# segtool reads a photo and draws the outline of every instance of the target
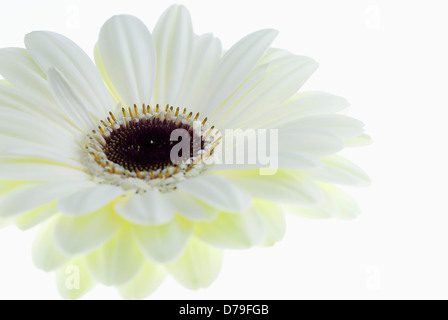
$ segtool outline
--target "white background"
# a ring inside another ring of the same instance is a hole
[[[304,89],[323,90],[347,97],[352,103],[351,114],[365,122],[369,133],[376,141],[372,147],[350,150],[346,153],[367,171],[373,179],[373,186],[362,190],[349,190],[358,198],[364,213],[357,221],[312,221],[289,217],[288,232],[284,240],[274,248],[227,252],[223,269],[218,279],[209,289],[193,292],[185,289],[169,278],[151,298],[159,299],[365,299],[448,298],[448,156],[448,112],[448,21],[443,1],[414,1],[344,0],[334,1],[236,0],[216,1],[193,0],[180,1],[190,9],[196,34],[212,32],[221,39],[226,49],[246,34],[262,28],[275,28],[281,32],[274,45],[298,54],[311,56],[320,62],[320,68]],[[0,47],[23,46],[23,36],[33,30],[52,30],[70,37],[90,54],[102,23],[114,14],[129,13],[138,16],[152,29],[158,17],[172,1],[154,1],[15,1],[3,2],[0,14]],[[59,299],[53,277],[35,269],[31,260],[30,249],[35,230],[24,233],[11,227],[0,231],[0,299]],[[118,295],[112,288],[98,287],[85,298],[98,299],[117,299]]]

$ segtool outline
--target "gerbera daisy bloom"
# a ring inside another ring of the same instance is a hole
[[[98,283],[116,287],[124,298],[139,299],[149,296],[169,274],[185,287],[192,289],[205,288],[215,280],[220,270],[223,249],[244,249],[256,246],[269,246],[281,240],[285,231],[285,213],[309,217],[350,219],[359,214],[358,205],[336,185],[362,186],[368,184],[368,179],[360,168],[337,154],[345,147],[366,145],[369,141],[361,122],[345,115],[348,104],[345,99],[322,92],[297,92],[318,66],[315,60],[270,47],[277,34],[275,30],[262,30],[246,36],[225,52],[213,34],[195,35],[186,7],[174,5],[163,14],[152,33],[136,17],[124,15],[111,17],[101,29],[95,51],[95,63],[71,40],[53,32],[33,32],[25,36],[26,49],[10,48],[0,50],[0,73],[4,78],[0,85],[0,223],[13,222],[22,229],[41,226],[32,250],[35,265],[46,272],[55,271],[60,293],[65,298],[79,298]],[[225,131],[229,129],[264,129],[275,131],[278,141],[269,151],[279,159],[272,173],[262,173],[257,165],[217,164],[213,161],[219,150],[237,150],[239,143],[230,143]],[[187,132],[189,153],[175,163],[171,154],[175,144],[171,135],[176,131]]]

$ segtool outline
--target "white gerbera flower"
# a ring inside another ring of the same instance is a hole
[[[217,276],[221,266],[223,248],[240,249],[274,244],[282,238],[285,230],[284,211],[307,217],[354,218],[359,212],[357,204],[334,184],[362,186],[368,184],[368,178],[358,167],[336,154],[346,146],[366,145],[370,139],[363,134],[363,123],[341,114],[349,106],[345,99],[321,92],[296,93],[317,67],[316,61],[269,47],[278,33],[272,30],[264,30],[248,35],[224,53],[219,40],[209,34],[198,36],[194,34],[188,11],[182,6],[172,6],[162,16],[151,34],[141,21],[131,16],[114,16],[102,26],[95,52],[96,66],[79,47],[64,36],[50,32],[32,32],[25,37],[26,49],[8,48],[0,51],[0,74],[5,78],[0,85],[0,215],[2,222],[14,221],[22,230],[43,224],[32,249],[35,265],[45,271],[56,271],[59,292],[66,298],[78,298],[98,283],[116,287],[125,298],[143,298],[154,292],[168,273],[189,289],[208,287]],[[261,175],[256,166],[218,165],[208,162],[224,144],[224,129],[278,129],[278,171],[273,175]],[[174,164],[170,155],[174,145],[169,136],[179,128],[190,134],[192,151],[183,161]],[[71,270],[83,281],[69,278]],[[201,125],[198,132],[193,127],[198,120]]]

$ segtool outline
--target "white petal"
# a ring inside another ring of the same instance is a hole
[[[271,160],[271,167],[258,164],[248,165],[250,164],[217,164],[213,166],[210,170],[210,172],[230,171],[245,170],[252,170],[254,169],[259,170],[260,173],[263,172],[263,175],[275,174],[278,169],[303,170],[314,169],[320,167],[322,164],[319,158],[305,153],[284,150],[280,150],[278,154],[278,167],[273,160],[273,154]]]
[[[285,150],[280,150],[278,156],[279,162],[279,166],[278,164],[279,169],[290,169],[294,170],[299,169],[303,170],[316,168],[322,166],[319,160],[316,156],[312,156],[308,154],[301,152]]]
[[[287,123],[296,121],[308,117],[332,114],[343,111],[349,107],[349,103],[346,99],[328,93],[316,91],[310,91],[308,92],[302,92],[295,95],[286,103],[275,109],[276,113],[272,115],[270,120],[266,121],[263,125],[263,127],[272,128],[281,128]]]
[[[181,97],[178,102],[179,105],[186,106],[191,106],[196,112],[200,112],[204,111],[199,108],[199,103],[204,93],[204,88],[209,82],[214,73],[222,54],[222,49],[220,40],[216,38],[211,34],[205,34],[194,40],[192,59]]]
[[[135,104],[139,106],[150,103],[156,75],[157,61],[155,46],[152,36],[144,24],[138,19],[132,16],[124,15],[119,15],[111,18],[104,24],[99,35],[98,46],[100,56],[106,72],[110,79],[126,105],[131,106]]]
[[[340,156],[335,155],[328,157],[322,159],[324,165],[320,168],[316,170],[310,172],[314,178],[320,181],[344,185],[361,187],[370,185],[370,180],[366,173],[359,167],[350,161]]]
[[[324,201],[316,207],[293,207],[285,206],[285,211],[289,214],[303,218],[320,220],[321,219],[327,219],[331,218],[333,213],[337,210],[334,205],[333,201],[328,201],[326,197],[324,197]]]
[[[205,95],[199,105],[206,106],[205,113],[210,114],[237,89],[253,69],[277,35],[277,31],[273,30],[261,30],[245,37],[236,44],[224,55],[210,83],[205,90]]]
[[[140,300],[145,298],[151,295],[161,285],[164,280],[166,276],[166,272],[164,268],[153,264],[147,261],[143,267],[140,272],[131,282],[120,288],[119,287],[119,292],[124,299],[133,300]]]
[[[44,123],[49,122],[51,126],[56,128],[60,133],[70,137],[79,132],[77,128],[72,123],[70,120],[60,108],[51,95],[51,100],[41,98],[26,91],[10,86],[0,85],[0,98],[1,112],[4,113],[6,108],[10,114],[13,111],[21,112],[31,117],[36,122],[42,122]]]
[[[86,256],[87,267],[96,280],[107,286],[119,286],[124,285],[138,275],[144,264],[144,259],[128,227],[124,227],[121,232],[106,244],[97,250]]]
[[[258,213],[263,221],[266,234],[264,240],[264,245],[271,246],[283,239],[286,231],[286,224],[284,210],[278,205],[272,202],[265,201],[261,200],[257,200],[254,204],[255,209]]]
[[[324,200],[317,206],[313,208],[288,208],[288,212],[302,217],[316,219],[329,218],[333,217],[338,219],[349,220],[356,218],[360,213],[360,207],[353,199],[340,189],[331,185],[320,183],[324,197]]]
[[[225,115],[226,115],[235,108],[239,107],[238,102],[242,100],[252,90],[257,87],[257,84],[261,82],[265,78],[268,66],[263,65],[257,67],[251,72],[240,86],[215,110],[207,109],[207,112],[211,113],[210,118],[211,122],[217,123],[223,119]],[[228,128],[239,128],[233,124],[229,124]]]
[[[345,147],[360,147],[367,146],[373,143],[371,137],[365,134],[362,135],[358,136],[351,139],[346,140],[345,143]]]
[[[54,243],[53,236],[54,225],[55,221],[53,220],[44,225],[39,231],[33,243],[32,251],[32,255],[34,263],[36,267],[46,272],[54,270],[66,263],[70,259],[58,251]]]
[[[258,212],[252,209],[247,212],[237,215],[225,213],[221,213],[215,220],[209,223],[197,223],[195,226],[195,235],[206,242],[218,247],[225,249],[246,249],[261,244],[265,238],[265,226],[263,221]]]
[[[186,249],[180,259],[176,262],[168,266],[168,269],[171,274],[177,281],[188,289],[195,290],[208,287],[217,277],[221,268],[222,262],[222,251],[205,244],[199,240],[192,238]]]
[[[357,202],[350,196],[344,192],[339,188],[333,186],[331,185],[325,184],[322,186],[324,191],[328,196],[328,197],[332,199],[337,209],[332,213],[332,217],[343,220],[350,220],[354,219],[360,215],[361,211],[359,206]]]
[[[94,57],[96,65],[100,74],[103,79],[108,91],[116,105],[113,109],[113,112],[117,112],[118,114],[120,113],[123,106],[123,101],[114,84],[107,73],[103,62],[99,52],[98,43],[95,45],[94,52]]]
[[[43,71],[48,75],[49,69],[54,68],[58,69],[64,76],[74,92],[79,94],[79,99],[86,102],[85,107],[88,107],[90,112],[101,120],[111,109],[111,100],[106,89],[103,81],[98,71],[93,63],[87,55],[83,52],[81,48],[64,36],[50,32],[42,32],[36,31],[25,36],[25,44],[30,54]]]
[[[248,191],[253,197],[287,204],[303,206],[314,206],[322,201],[322,192],[312,180],[296,172],[283,170],[279,171],[274,176],[260,176],[258,171],[242,171],[227,171],[223,173],[231,181]]]
[[[0,134],[11,137],[30,141],[43,146],[47,146],[63,152],[71,156],[75,154],[74,150],[79,150],[79,145],[77,145],[73,136],[66,133],[51,122],[44,118],[37,118],[20,111],[7,108],[1,108],[0,111]]]
[[[166,225],[160,226],[153,226],[143,227],[137,226],[133,227],[133,233],[143,253],[151,260],[160,263],[164,263],[171,262],[179,258],[186,246],[189,240],[193,230],[193,225],[185,219],[178,217]]]
[[[76,90],[76,87],[71,86],[67,79],[55,68],[50,68],[48,72],[48,79],[52,93],[55,99],[66,114],[77,127],[84,132],[91,130],[96,128],[96,123],[93,117],[89,113],[92,109],[92,107],[79,91]],[[95,116],[99,119],[104,118],[105,113],[102,114],[97,112]]]
[[[174,5],[167,9],[156,24],[153,34],[157,50],[157,79],[155,87],[155,95],[153,102],[163,105],[167,104],[176,105],[181,93],[189,69],[193,47],[193,31],[190,14],[184,6],[180,5]]]
[[[250,208],[252,202],[249,194],[244,190],[238,187],[225,178],[217,175],[204,175],[198,178],[186,180],[185,182],[178,184],[178,189],[212,206],[224,211],[237,213],[245,211]]]
[[[186,193],[179,191],[174,192],[167,195],[172,201],[176,208],[176,212],[184,217],[189,220],[194,221],[211,221],[217,216],[218,212],[215,208],[209,206],[202,202],[198,201],[194,199]]]
[[[89,176],[82,171],[56,164],[39,161],[37,158],[35,161],[28,159],[20,159],[0,158],[0,179],[7,180],[38,181],[53,181],[70,179],[71,180],[86,180]]]
[[[2,180],[4,181],[0,181],[0,197],[3,197],[6,193],[10,192],[14,189],[18,187],[22,186],[26,184],[27,183],[22,181],[18,181]]]
[[[25,230],[30,229],[55,215],[58,211],[57,207],[56,202],[54,202],[38,208],[22,215],[18,216],[15,221],[16,224],[20,229]]]
[[[73,300],[79,299],[93,288],[96,284],[94,280],[91,276],[88,270],[85,262],[83,257],[79,257],[74,259],[69,262],[63,267],[56,271],[55,275],[56,279],[57,287],[60,294],[64,299]]]
[[[296,93],[315,71],[318,65],[314,60],[306,57],[297,56],[293,56],[272,61],[268,66],[266,78],[261,82],[249,93],[244,98],[221,123],[220,125],[227,128],[231,124],[237,127],[245,125],[250,127],[255,123],[264,117],[270,119],[278,110],[274,107],[279,106]]]
[[[44,205],[55,200],[73,193],[89,184],[85,182],[57,181],[56,182],[52,182],[40,184],[27,184],[19,187],[4,196],[0,201],[0,216],[5,217],[10,217],[24,213]]]
[[[61,215],[56,220],[54,235],[54,240],[58,250],[69,256],[73,256],[90,252],[106,242],[116,235],[122,226],[123,221],[112,212],[112,208],[108,206],[91,215],[73,218]]]
[[[279,145],[278,147],[280,151],[294,151],[320,157],[330,155],[340,151],[344,148],[343,142],[340,138],[328,131],[318,129],[306,128],[291,128],[289,129],[281,129],[278,131],[279,141]]]
[[[12,148],[10,143],[8,147],[0,146],[0,154],[15,156],[30,158],[41,159],[53,161],[59,164],[65,165],[77,168],[82,170],[82,165],[79,161],[71,159],[69,155],[63,153],[58,151],[53,148],[48,148],[37,146],[13,146]],[[20,145],[21,140],[15,139],[14,138],[10,139],[7,138],[3,140],[18,142]],[[3,138],[0,134],[0,139]]]
[[[126,199],[122,199],[115,205],[115,209],[118,214],[125,219],[133,223],[141,225],[163,225],[169,222],[174,218],[176,211],[175,207],[168,196],[157,191],[149,191],[142,195],[138,194],[130,196]]]
[[[291,53],[286,50],[282,49],[274,48],[268,48],[263,56],[260,60],[258,64],[260,65],[264,65],[269,64],[274,61],[282,58],[291,57],[292,55]]]
[[[327,115],[321,116],[309,117],[290,122],[284,126],[286,127],[303,128],[316,128],[328,130],[339,137],[344,140],[352,138],[357,136],[361,134],[364,130],[364,124],[360,121],[353,118],[342,115]]]
[[[96,211],[109,203],[115,199],[123,195],[125,192],[122,188],[111,185],[101,184],[103,185],[94,185],[92,184],[60,200],[58,206],[61,212],[62,213],[71,216],[76,216],[88,214]]]
[[[44,99],[51,99],[51,95],[45,78],[45,74],[43,73],[32,59],[26,49],[18,48],[6,48],[0,50],[0,74],[12,84],[26,92],[30,93],[34,96],[38,96]]]

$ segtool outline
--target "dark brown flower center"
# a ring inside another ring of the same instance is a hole
[[[194,134],[193,129],[189,124],[177,123],[175,121],[153,117],[148,119],[141,119],[130,121],[126,126],[122,126],[112,131],[109,136],[105,138],[106,144],[104,152],[108,160],[130,171],[148,171],[162,169],[174,164],[171,153],[173,149],[181,140],[172,141],[172,133],[176,130],[182,130],[188,135],[190,154],[181,154],[181,150],[179,150],[178,157],[185,161],[198,155],[199,151],[203,150],[204,144],[201,138]]]

